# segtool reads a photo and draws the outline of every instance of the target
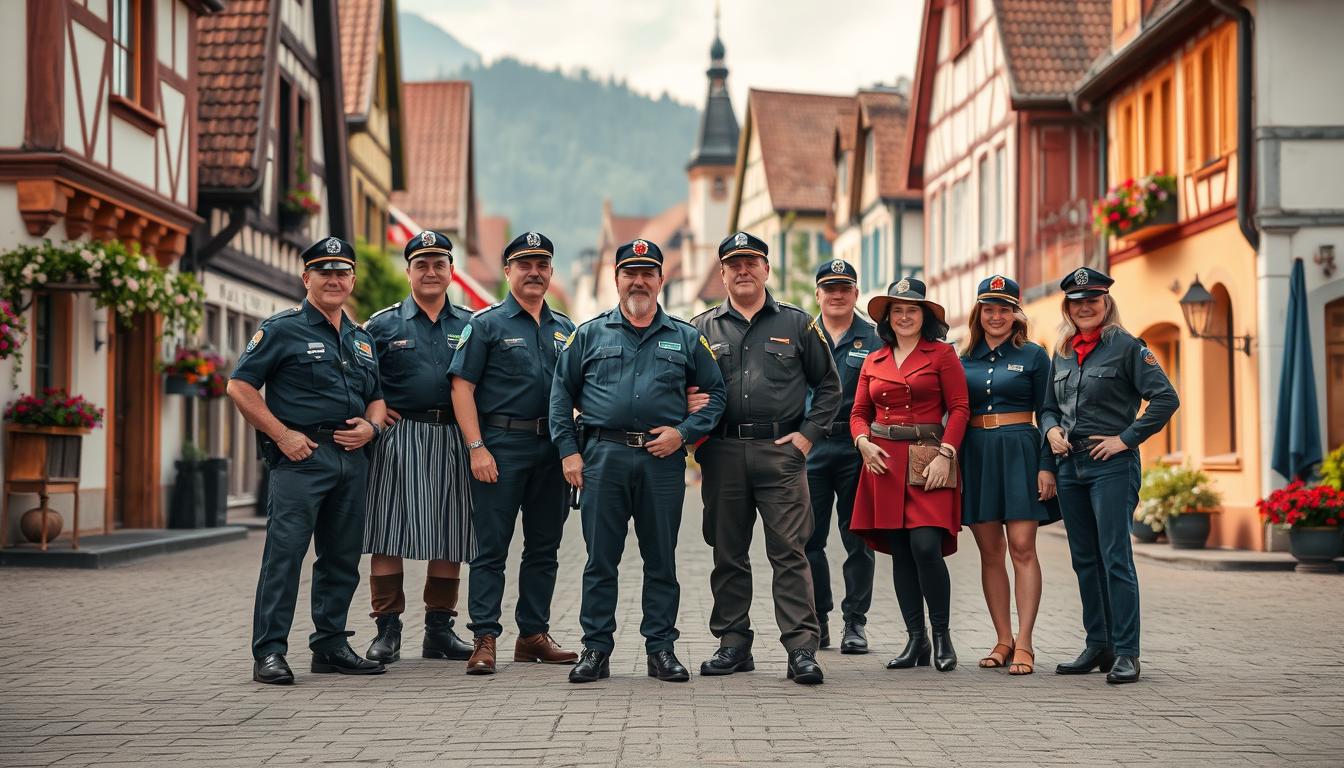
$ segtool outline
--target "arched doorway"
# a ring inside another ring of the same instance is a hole
[[[1157,323],[1143,331],[1140,336],[1158,360],[1159,364],[1179,393],[1182,389],[1181,374],[1181,331],[1174,323]],[[1145,466],[1159,461],[1178,462],[1184,458],[1184,447],[1183,411],[1178,410],[1164,428],[1140,446],[1141,459]]]
[[[1327,304],[1325,308],[1325,331],[1326,371],[1325,375],[1327,410],[1328,414],[1327,425],[1328,450],[1344,444],[1344,298],[1339,298]]]

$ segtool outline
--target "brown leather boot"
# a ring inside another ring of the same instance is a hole
[[[492,635],[481,635],[474,638],[474,650],[467,663],[466,674],[473,675],[495,674],[496,670],[496,638]]]
[[[574,664],[578,659],[578,654],[574,652],[565,650],[547,633],[542,633],[518,638],[515,645],[514,660],[522,662],[535,662],[551,664]]]

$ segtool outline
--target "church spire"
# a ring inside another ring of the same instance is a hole
[[[706,165],[735,165],[739,130],[726,85],[728,74],[725,60],[726,50],[720,34],[720,9],[717,0],[715,6],[715,34],[710,50],[710,67],[706,72],[708,80],[708,93],[703,111],[699,134],[688,168]]]

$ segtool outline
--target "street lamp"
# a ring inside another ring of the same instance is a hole
[[[1215,300],[1213,296],[1202,284],[1197,276],[1179,302],[1189,331],[1193,338],[1212,340],[1234,351],[1243,351],[1246,355],[1250,356],[1252,338],[1249,334],[1239,337],[1233,337],[1230,325],[1226,330],[1226,335],[1210,334],[1210,328],[1212,323]]]

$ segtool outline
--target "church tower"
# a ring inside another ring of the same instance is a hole
[[[710,51],[710,67],[707,71],[708,91],[696,144],[687,167],[689,184],[688,221],[694,246],[694,265],[686,276],[697,288],[710,266],[717,263],[717,245],[727,234],[731,187],[733,183],[739,135],[739,128],[727,88],[728,69],[725,64],[725,47],[720,37],[718,7],[716,3],[715,16],[715,35]]]

